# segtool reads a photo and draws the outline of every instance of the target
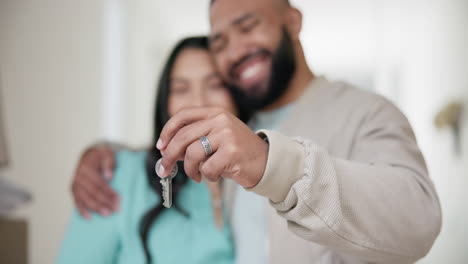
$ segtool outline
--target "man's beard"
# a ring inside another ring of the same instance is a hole
[[[296,62],[293,45],[292,41],[286,29],[283,29],[283,35],[278,47],[273,55],[269,81],[268,82],[268,86],[265,93],[261,95],[257,95],[249,94],[240,87],[236,85],[230,84],[229,86],[236,101],[239,107],[252,111],[260,110],[273,103],[285,93],[294,74],[296,69]],[[253,90],[262,90],[253,88]]]

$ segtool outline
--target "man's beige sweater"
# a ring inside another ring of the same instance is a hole
[[[259,184],[250,190],[269,199],[268,217],[269,263],[287,264],[308,263],[412,263],[426,255],[440,231],[441,225],[441,210],[436,192],[427,172],[423,157],[418,147],[411,127],[404,115],[392,104],[380,96],[360,90],[340,82],[330,82],[324,78],[317,77],[312,82],[281,125],[279,131],[258,131],[259,135],[267,138],[270,146],[265,174]]]

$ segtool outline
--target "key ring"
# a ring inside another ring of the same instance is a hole
[[[176,163],[171,171],[170,175],[167,177],[173,179],[177,174],[178,172],[178,167],[177,163]],[[162,158],[161,158],[156,162],[155,166],[155,170],[156,174],[157,175],[161,178],[162,178],[158,173],[160,166],[161,166]]]

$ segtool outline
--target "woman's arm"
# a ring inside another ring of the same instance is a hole
[[[106,218],[96,214],[91,220],[87,220],[81,217],[75,209],[60,251],[56,263],[59,264],[65,264],[98,263],[102,264],[111,263],[115,263],[119,248],[120,242],[116,226],[115,218],[117,215]]]

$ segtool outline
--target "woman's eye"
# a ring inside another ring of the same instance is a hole
[[[188,92],[189,91],[188,87],[181,86],[177,87],[178,86],[171,88],[171,93],[176,94],[184,94]]]
[[[209,89],[213,90],[224,89],[224,85],[221,83],[211,83],[213,84],[209,84],[208,87]]]

